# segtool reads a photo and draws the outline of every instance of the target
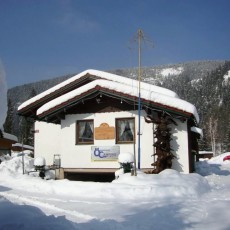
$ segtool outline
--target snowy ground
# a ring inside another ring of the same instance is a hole
[[[0,164],[0,229],[56,229],[85,229],[83,230],[93,229],[108,230],[113,229],[140,230],[152,229],[163,230],[174,229],[178,230],[183,229],[194,229],[225,230],[230,229],[230,162],[223,162],[223,157],[230,154],[226,153],[209,161],[202,161],[197,164],[197,170],[199,174],[191,174],[187,175],[181,174],[173,170],[166,170],[158,175],[149,175],[139,173],[137,177],[130,176],[130,174],[126,174],[111,183],[104,183],[82,182],[63,180],[43,180],[38,177],[34,177],[31,175],[22,175],[22,166],[21,161],[22,157],[16,157],[10,160],[5,161]],[[30,158],[25,157],[26,170],[30,170],[33,164]]]

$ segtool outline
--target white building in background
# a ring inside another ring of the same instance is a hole
[[[18,109],[18,114],[26,117],[35,118],[35,157],[42,156],[46,158],[46,163],[52,165],[55,153],[61,155],[61,166],[66,173],[74,172],[77,173],[113,173],[119,168],[118,157],[119,153],[128,152],[138,155],[138,109],[137,105],[138,99],[138,81],[113,74],[95,70],[87,70],[53,87],[21,104]],[[179,98],[177,94],[167,89],[142,82],[140,85],[141,97],[140,126],[140,167],[144,172],[152,169],[151,164],[156,160],[153,156],[155,149],[153,148],[155,124],[145,122],[145,117],[148,115],[156,116],[160,114],[166,114],[172,118],[178,125],[170,125],[172,137],[171,144],[172,152],[176,157],[173,161],[172,168],[185,173],[189,173],[193,171],[194,159],[194,152],[198,153],[197,142],[198,132],[193,130],[198,130],[197,126],[199,119],[196,109],[193,105]]]

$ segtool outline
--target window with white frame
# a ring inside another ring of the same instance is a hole
[[[93,120],[78,120],[76,123],[76,144],[93,144],[94,142],[94,124]]]
[[[116,143],[119,144],[134,143],[135,141],[135,118],[116,118]]]

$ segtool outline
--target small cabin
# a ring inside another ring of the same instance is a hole
[[[195,106],[188,102],[183,100],[173,91],[143,82],[139,82],[133,79],[97,70],[86,70],[30,99],[19,106],[18,110],[18,114],[22,116],[34,119],[36,132],[34,137],[35,143],[35,156],[43,156],[46,160],[47,164],[52,164],[54,160],[54,155],[58,154],[61,158],[61,166],[66,177],[76,174],[81,178],[85,178],[88,174],[95,175],[114,175],[114,173],[120,166],[118,161],[118,157],[120,153],[128,152],[134,155],[136,166],[139,170],[146,172],[150,171],[154,169],[153,163],[157,161],[156,154],[156,136],[157,122],[164,118],[168,121],[174,121],[167,124],[167,130],[170,130],[170,137],[168,141],[171,149],[175,157],[172,164],[172,168],[185,173],[193,172],[195,159],[192,152],[197,140],[197,134],[194,130],[194,127],[198,128],[199,118]]]
[[[12,152],[14,153],[18,153],[23,152],[31,156],[35,155],[34,154],[34,147],[29,145],[27,145],[20,143],[15,143],[13,144],[12,145]]]
[[[7,155],[7,154],[11,155],[12,145],[18,142],[18,138],[14,135],[4,132],[0,129],[0,156],[3,155]]]

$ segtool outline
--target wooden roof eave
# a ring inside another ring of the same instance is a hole
[[[37,119],[40,120],[46,120],[47,117],[58,116],[58,114],[63,112],[66,107],[70,108],[74,106],[83,100],[84,100],[93,95],[97,96],[97,95],[101,93],[108,96],[114,97],[125,100],[129,100],[131,102],[135,102],[137,105],[138,97],[108,89],[100,86],[96,86],[95,88],[88,90],[88,91],[81,94],[50,109],[46,111],[41,114],[37,115]],[[153,110],[164,111],[170,114],[173,114],[175,119],[177,116],[181,118],[182,117],[186,119],[190,119],[195,120],[194,115],[191,113],[172,107],[155,102],[147,100],[142,98],[141,103],[142,107],[146,107]]]
[[[63,112],[67,106],[69,108],[77,104],[87,97],[88,96],[89,96],[96,93],[98,91],[97,89],[93,89],[83,93],[83,94],[77,96],[58,105],[46,111],[41,114],[37,115],[38,120],[46,120],[46,117],[51,116],[57,116],[57,114]]]
[[[38,108],[52,100],[75,89],[80,87],[81,86],[88,80],[89,82],[94,80],[99,79],[99,78],[88,73],[87,74],[78,79],[74,80],[76,81],[71,82],[63,87],[62,87],[47,95],[24,107],[22,109],[18,110],[17,114],[21,116],[31,116],[31,111],[37,110]]]

